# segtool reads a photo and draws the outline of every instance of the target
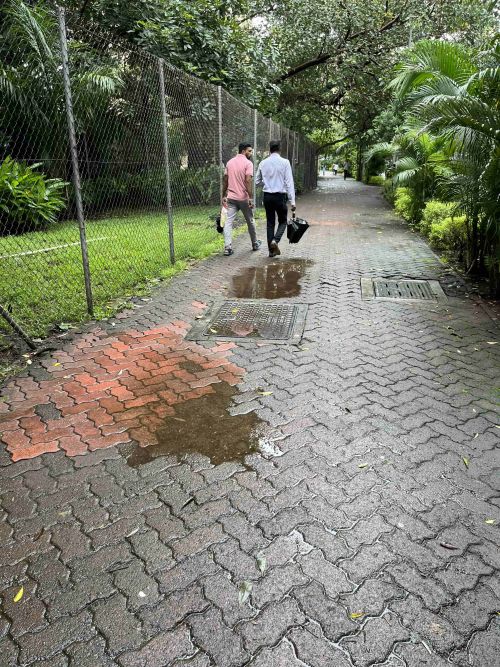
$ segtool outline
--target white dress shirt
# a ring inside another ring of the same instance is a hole
[[[255,181],[256,186],[262,184],[264,192],[273,193],[285,193],[287,194],[292,206],[295,206],[295,191],[291,165],[288,159],[282,158],[278,152],[273,152],[261,162],[258,168]]]

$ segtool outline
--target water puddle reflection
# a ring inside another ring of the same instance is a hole
[[[313,265],[313,261],[299,258],[291,258],[278,260],[263,266],[243,268],[237,275],[233,275],[231,295],[238,298],[272,299],[285,298],[299,295],[301,291],[300,280],[305,274],[308,268]]]
[[[238,389],[224,381],[209,385],[211,391],[203,396],[176,404],[172,406],[174,414],[165,418],[164,424],[156,430],[157,444],[136,448],[127,459],[129,465],[135,467],[149,462],[161,456],[176,455],[180,457],[187,453],[196,453],[209,457],[214,465],[229,461],[243,460],[246,455],[260,450],[259,441],[259,427],[263,422],[253,411],[246,414],[231,415],[228,410],[233,404],[233,398],[240,393]],[[204,370],[189,361],[189,372]]]

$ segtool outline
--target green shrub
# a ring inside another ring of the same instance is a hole
[[[396,211],[401,217],[407,221],[412,221],[413,200],[410,188],[402,187],[396,188],[394,199],[394,207]]]
[[[435,200],[432,200],[427,202],[424,208],[419,226],[419,231],[427,237],[430,235],[432,226],[443,221],[444,219],[453,217],[453,211],[457,204]]]
[[[385,178],[382,176],[370,176],[369,180],[368,181],[368,185],[380,186],[384,186],[385,182]]]
[[[386,178],[383,185],[383,195],[386,200],[392,205],[394,205],[396,188],[394,187],[392,179]]]
[[[466,216],[445,217],[442,221],[432,223],[429,235],[429,239],[431,243],[435,248],[448,254],[453,254],[459,258],[463,258],[467,247],[467,229]]]
[[[7,156],[0,166],[0,236],[19,234],[28,231],[40,230],[56,220],[58,214],[65,205],[63,190],[67,184],[59,179],[47,179],[44,174],[36,171],[40,164],[30,166],[16,161]]]
[[[220,187],[219,174],[219,167],[215,165],[208,165],[195,169],[190,169],[186,170],[187,177],[188,197],[187,204],[200,204],[207,205],[219,202],[220,196],[219,191]]]

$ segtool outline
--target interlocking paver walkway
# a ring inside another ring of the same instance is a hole
[[[483,305],[468,294],[466,285],[431,252],[425,243],[394,218],[377,189],[338,179],[325,179],[318,190],[300,199],[300,212],[314,223],[298,247],[283,245],[284,255],[313,260],[301,281],[302,293],[287,301],[309,304],[302,346],[187,342],[184,334],[212,300],[227,294],[231,277],[240,267],[265,266],[270,260],[247,249],[248,239],[240,237],[233,258],[216,257],[199,264],[156,292],[152,300],[106,324],[96,325],[4,387],[0,408],[1,581],[0,665],[195,667],[293,667],[495,665],[500,654],[500,508],[498,388],[500,347],[497,324]],[[138,447],[154,446],[159,428],[180,406],[214,394],[216,385],[239,386],[230,411],[242,415],[254,409],[263,421],[267,447],[240,460],[215,465],[206,457],[191,451],[181,458],[169,454],[132,468],[126,458]],[[362,300],[360,277],[422,278],[439,280],[450,300],[442,303]],[[243,605],[238,600],[242,582],[251,591]],[[12,601],[22,585],[25,593],[19,602]]]

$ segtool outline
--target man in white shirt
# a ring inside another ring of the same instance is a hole
[[[281,254],[279,243],[286,228],[288,212],[287,198],[290,202],[292,211],[296,211],[295,200],[295,191],[291,165],[289,160],[280,157],[280,143],[276,141],[270,141],[270,155],[259,164],[255,181],[257,185],[263,184],[264,200],[267,222],[267,235],[270,258]],[[278,219],[278,226],[276,231],[276,215]]]

